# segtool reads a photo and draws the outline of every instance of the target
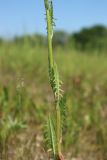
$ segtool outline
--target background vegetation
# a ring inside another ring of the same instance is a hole
[[[67,113],[66,128],[64,131],[64,141],[63,141],[65,153],[65,158],[68,160],[73,158],[85,160],[107,160],[107,108],[107,56],[107,28],[99,25],[89,28],[83,29],[77,33],[69,34],[62,31],[56,31],[54,35],[53,45],[54,51],[54,56],[57,62],[62,77],[61,78],[64,82],[63,87],[66,92],[65,94],[67,98]],[[45,145],[43,148],[43,137],[42,139],[43,123],[47,118],[48,112],[47,108],[51,108],[51,112],[53,111],[51,105],[55,103],[51,93],[51,89],[48,85],[48,64],[46,63],[47,59],[47,47],[46,37],[42,35],[37,34],[35,35],[27,35],[20,37],[16,37],[11,40],[6,40],[0,39],[0,151],[0,155],[3,160],[19,160],[47,159],[48,156],[45,151]]]
[[[107,28],[104,26],[100,25],[96,25],[89,28],[84,28],[77,32],[71,34],[64,31],[60,31],[60,30],[54,32],[53,43],[53,47],[55,48],[59,46],[60,47],[66,47],[71,49],[71,48],[80,50],[85,51],[85,50],[88,51],[93,50],[102,51],[107,50]],[[15,43],[20,44],[18,45],[23,45],[26,40],[32,47],[36,45],[37,46],[41,46],[46,47],[47,45],[47,41],[46,36],[38,34],[33,34],[35,35],[27,35],[20,37],[15,37],[13,41]],[[4,43],[3,42],[2,38],[1,40],[0,38],[0,44]]]

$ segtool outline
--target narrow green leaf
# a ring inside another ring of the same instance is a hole
[[[48,119],[47,126],[45,133],[45,139],[48,150],[49,151],[50,151],[53,157],[55,157],[56,151],[56,141],[55,130],[53,122],[51,117],[49,115]]]

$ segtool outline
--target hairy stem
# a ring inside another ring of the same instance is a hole
[[[48,54],[49,52],[48,56],[49,62],[50,67],[53,67],[53,55],[52,51],[53,53],[52,48],[52,28],[50,19],[50,15],[49,10],[46,10],[46,15],[47,19],[46,17],[47,21],[47,28],[48,42]]]
[[[60,92],[59,86],[60,88],[59,79],[59,78],[55,63],[54,64],[53,53],[52,45],[53,31],[53,10],[52,1],[44,0],[45,7],[46,13],[47,29],[48,45],[48,56],[49,66],[49,70],[51,73],[49,75],[50,80],[51,80],[50,82],[53,92],[56,104],[55,102],[55,116],[56,114],[55,120],[56,118],[55,123],[55,134],[56,138],[55,136],[56,142],[55,149],[56,153],[55,151],[55,156],[54,160],[63,160],[63,157],[61,153],[61,137],[62,139],[61,130],[62,130],[61,127],[61,113],[59,103],[60,99],[59,96],[60,98],[59,90]]]
[[[57,107],[56,108],[56,134],[57,138],[56,136],[57,140],[57,147],[56,145],[57,148],[56,149],[57,153],[55,154],[60,155],[61,153],[61,118],[59,106]]]

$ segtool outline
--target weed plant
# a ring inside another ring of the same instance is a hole
[[[61,85],[62,83],[59,78],[59,72],[58,74],[57,64],[56,64],[54,59],[53,56],[52,42],[53,34],[54,21],[53,12],[53,6],[52,1],[44,0],[45,7],[46,13],[47,30],[48,48],[48,62],[49,78],[50,84],[53,92],[55,105],[54,112],[56,112],[52,115],[53,114],[49,114],[48,119],[47,125],[47,129],[46,138],[45,136],[48,145],[48,149],[52,152],[50,154],[53,159],[56,160],[63,160],[64,158],[61,151],[62,143],[62,132],[65,115],[65,106],[63,92],[61,88]]]

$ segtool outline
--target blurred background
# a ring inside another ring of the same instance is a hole
[[[32,0],[28,1],[24,0],[0,0],[0,155],[3,160],[34,160],[47,159],[48,156],[45,151],[45,147],[43,141],[43,127],[48,115],[48,110],[52,111],[54,106],[54,101],[48,78],[48,61],[47,36],[44,5],[44,0]],[[73,157],[76,160],[107,160],[107,78],[107,10],[107,0],[92,0],[88,1],[84,0],[74,0],[70,1],[60,0],[53,0],[54,18],[55,25],[54,28],[53,45],[54,57],[57,62],[60,74],[60,78],[63,82],[62,88],[65,90],[67,114],[66,123],[66,128],[64,132],[63,148],[66,159],[71,160]]]

